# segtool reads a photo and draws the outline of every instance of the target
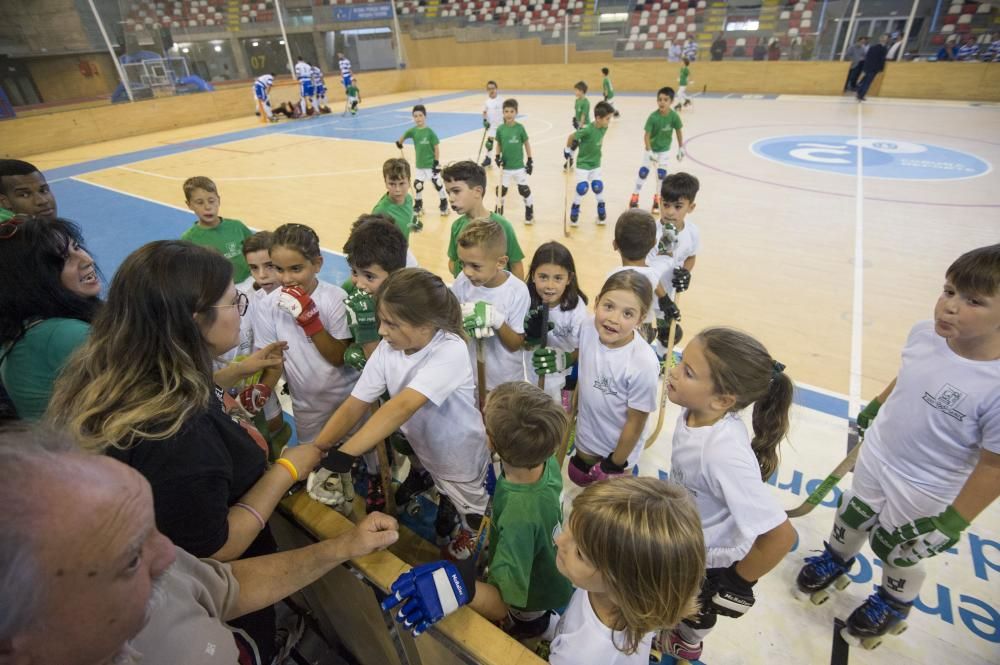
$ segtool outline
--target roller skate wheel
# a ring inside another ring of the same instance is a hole
[[[829,600],[831,596],[830,592],[826,589],[822,589],[812,593],[809,597],[810,601],[813,605],[819,606],[825,604]]]
[[[906,631],[908,627],[907,622],[901,620],[900,622],[891,627],[888,632],[892,635],[899,635]]]
[[[849,630],[845,627],[841,629],[840,634],[841,638],[850,646],[856,647],[861,646],[861,639],[855,635],[849,632]]]
[[[833,586],[838,590],[842,590],[849,586],[851,582],[850,578],[846,575],[841,575],[833,581]]]
[[[791,594],[797,601],[804,602],[810,600],[810,593],[802,590],[796,586],[791,588]]]
[[[883,636],[873,637],[865,638],[860,641],[861,646],[866,650],[874,650],[882,644],[883,640]]]

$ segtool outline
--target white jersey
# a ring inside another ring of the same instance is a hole
[[[706,564],[708,568],[726,567],[744,558],[757,537],[783,523],[788,517],[768,486],[761,478],[760,466],[751,448],[751,438],[743,421],[736,414],[727,414],[711,426],[691,427],[687,425],[688,409],[682,409],[675,426],[672,445],[670,480],[683,485],[691,494],[698,508],[703,528],[706,548]]]
[[[342,77],[349,76],[352,72],[352,66],[350,60],[346,58],[344,58],[338,61],[338,66]]]
[[[459,482],[475,480],[480,477],[488,462],[484,424],[476,403],[474,376],[465,341],[456,335],[438,330],[426,347],[410,355],[401,350],[395,350],[386,342],[379,342],[351,394],[362,401],[373,402],[387,390],[393,397],[407,387],[425,396],[429,401],[414,413],[401,427],[417,456],[433,478]]]
[[[526,284],[505,270],[506,277],[505,283],[493,288],[474,286],[462,272],[450,287],[460,303],[472,303],[483,301],[490,303],[505,315],[505,322],[515,333],[524,334],[524,320],[530,305],[530,296]],[[511,381],[523,381],[525,377],[521,351],[509,351],[503,344],[498,335],[494,335],[484,340],[484,353],[486,364],[486,388],[488,392],[498,385]],[[474,339],[469,345],[474,363],[477,343]]]
[[[418,267],[418,262],[415,256],[412,252],[408,246],[406,253],[406,258],[405,267]]]
[[[573,352],[578,348],[580,331],[583,325],[588,325],[588,315],[587,304],[579,298],[576,307],[571,310],[564,310],[558,305],[549,308],[548,321],[552,327],[549,331],[546,340],[547,347],[563,352]],[[560,393],[571,370],[567,369],[562,372],[546,375],[545,391],[557,401],[561,400]],[[537,382],[537,376],[534,372],[532,358],[534,350],[524,351],[524,359],[527,376],[533,381]]]
[[[866,434],[865,450],[906,479],[927,492],[949,500],[955,497],[978,461],[981,449],[1000,454],[1000,360],[976,361],[957,356],[936,332],[932,321],[924,321],[913,325],[902,353],[902,361],[895,387]]]
[[[255,83],[260,85],[265,88],[270,88],[273,84],[274,80],[273,76],[269,74],[265,74],[256,78]]]
[[[611,665],[648,665],[650,656],[653,632],[643,637],[636,652],[630,655],[623,652],[619,647],[623,642],[623,635],[614,631],[599,620],[591,604],[588,590],[576,589],[565,611],[557,623],[555,638],[551,641],[549,660],[550,665],[571,665],[590,664]]]
[[[294,65],[294,70],[296,78],[300,81],[305,80],[311,80],[312,71],[312,67],[307,63],[300,61]]]
[[[483,110],[493,130],[503,123],[503,101],[498,94],[495,98],[487,97],[484,104]]]
[[[312,80],[314,84],[319,85],[323,84],[324,80],[324,76],[322,70],[316,66],[312,66],[310,71],[310,75]]]
[[[576,447],[590,455],[605,457],[614,451],[626,421],[628,407],[646,413],[653,413],[657,407],[657,387],[659,372],[659,362],[655,353],[640,335],[634,332],[632,340],[624,346],[613,349],[603,345],[591,318],[580,329],[578,379],[577,387],[578,409]],[[642,452],[644,437],[640,436],[635,448],[629,455],[628,464],[634,466]]]
[[[284,374],[291,392],[295,422],[299,440],[306,442],[314,440],[328,419],[350,393],[360,374],[348,366],[336,367],[327,361],[291,315],[277,306],[282,289],[276,289],[265,297],[255,316],[254,327],[255,347],[261,348],[275,341],[286,341],[288,346],[284,353]],[[338,286],[321,281],[310,296],[318,309],[323,327],[335,339],[347,339],[351,337],[348,327],[345,304],[346,292]]]
[[[653,295],[651,305],[645,319],[645,323],[655,324],[657,315],[659,308],[655,291],[658,287],[662,276],[664,268],[661,261],[658,265],[636,266],[622,266],[612,269],[606,277],[606,279],[619,272],[627,270],[632,270],[637,272],[647,278],[653,290]]]

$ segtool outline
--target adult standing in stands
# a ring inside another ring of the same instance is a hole
[[[887,45],[889,38],[889,34],[882,34],[878,43],[873,45],[868,48],[865,58],[863,68],[863,77],[858,86],[856,94],[858,101],[865,101],[866,96],[877,75],[883,71],[885,64],[888,50]]]
[[[845,54],[845,59],[849,59],[851,64],[845,84],[845,91],[856,91],[858,80],[862,72],[865,57],[868,47],[868,37],[862,36],[857,39],[856,43],[849,47]]]
[[[275,465],[268,467],[266,445],[245,421],[235,419],[224,410],[222,388],[213,381],[212,360],[239,344],[240,318],[246,311],[247,298],[234,288],[232,264],[218,252],[183,241],[155,241],[133,252],[121,265],[110,286],[105,304],[93,321],[89,338],[67,365],[56,384],[47,415],[56,426],[68,433],[82,448],[108,454],[141,472],[152,486],[157,526],[170,540],[194,556],[223,562],[275,553],[277,548],[266,522],[283,495],[317,466],[322,453],[312,444],[287,449]],[[270,606],[242,617],[235,625],[247,632],[248,638],[268,663],[274,650],[275,614]],[[277,370],[281,368],[280,349],[265,349],[238,364],[248,377],[261,369]]]
[[[338,52],[337,56],[338,58],[338,65],[342,80],[345,89],[350,86],[352,77],[352,65],[350,61],[343,52]]]
[[[727,44],[724,36],[724,32],[719,32],[715,40],[711,45],[710,49],[711,59],[713,61],[722,61],[727,49]]]
[[[900,52],[903,48],[903,44],[900,33],[897,31],[893,31],[891,38],[891,42],[889,46],[886,58],[890,62],[898,60]]]
[[[769,61],[776,61],[780,59],[781,53],[781,48],[779,42],[777,38],[773,38],[770,43],[768,49],[768,57],[767,55]]]

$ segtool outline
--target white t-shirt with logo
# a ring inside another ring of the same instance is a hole
[[[706,549],[706,567],[726,567],[744,558],[757,537],[783,523],[787,517],[779,502],[761,477],[760,467],[751,447],[751,438],[743,421],[735,414],[727,414],[711,426],[691,427],[687,425],[688,409],[682,409],[675,426],[672,444],[670,479],[684,486],[691,494],[698,508],[703,527]]]
[[[507,277],[503,284],[496,287],[474,286],[462,272],[450,287],[460,303],[488,302],[505,314],[505,322],[515,333],[523,334],[525,317],[530,306],[530,296],[526,284],[504,270]],[[486,385],[488,391],[505,382],[525,380],[521,349],[512,352],[504,347],[499,335],[495,334],[484,340],[484,355],[486,362]],[[469,343],[474,365],[477,342],[474,340]]]
[[[362,401],[372,403],[387,390],[393,398],[406,388],[414,389],[429,400],[400,427],[420,460],[433,478],[465,483],[479,478],[488,462],[484,424],[476,403],[474,374],[465,341],[456,335],[439,330],[425,347],[410,355],[392,348],[386,341],[379,343],[365,367],[351,394]]]
[[[579,347],[577,432],[575,445],[586,454],[605,457],[614,451],[626,422],[628,407],[649,414],[657,409],[657,387],[659,372],[659,363],[655,351],[634,331],[632,340],[624,346],[613,349],[603,345],[591,318],[581,328]],[[629,455],[628,464],[635,465],[643,449],[644,437],[640,436],[635,448]]]
[[[1000,454],[1000,360],[974,361],[959,356],[948,347],[946,340],[935,333],[933,321],[924,321],[913,325],[902,353],[902,361],[895,387],[864,438],[866,451],[924,490],[949,501],[955,497],[979,459],[980,449]]]
[[[483,109],[490,124],[491,135],[495,137],[495,131],[498,126],[503,123],[503,108],[502,110],[503,101],[499,95],[491,99],[488,95],[485,101]]]
[[[601,622],[594,610],[589,599],[589,592],[583,589],[576,589],[566,610],[559,619],[551,646],[549,660],[550,665],[580,665],[584,664],[617,665],[648,665],[653,635],[652,632],[643,637],[636,652],[630,656],[618,648],[623,642],[622,632],[616,632]]]
[[[296,429],[300,441],[307,442],[314,440],[328,419],[350,393],[359,376],[357,371],[347,366],[337,367],[328,362],[292,316],[277,306],[282,292],[280,287],[264,297],[260,307],[255,307],[254,342],[256,348],[262,348],[275,341],[286,341],[288,346],[284,353],[284,374],[291,392]],[[334,339],[350,339],[344,302],[347,296],[343,289],[320,280],[311,297],[317,308],[324,328]]]

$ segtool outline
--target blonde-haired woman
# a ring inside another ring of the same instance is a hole
[[[69,362],[55,386],[48,412],[49,420],[74,436],[82,447],[110,455],[138,469],[151,483],[158,528],[177,545],[194,555],[225,561],[271,553],[277,549],[266,522],[279,500],[300,477],[304,478],[317,464],[322,453],[311,444],[289,449],[278,463],[268,469],[266,454],[244,427],[228,415],[223,406],[223,388],[213,382],[212,359],[235,347],[239,340],[240,318],[246,308],[246,298],[233,286],[231,265],[220,253],[183,241],[156,241],[139,248],[126,259],[112,281],[105,306],[93,321],[90,337]],[[271,607],[235,622],[247,631],[268,663],[273,649],[274,613]],[[264,368],[280,372],[280,344],[263,350],[242,367],[248,375]]]

